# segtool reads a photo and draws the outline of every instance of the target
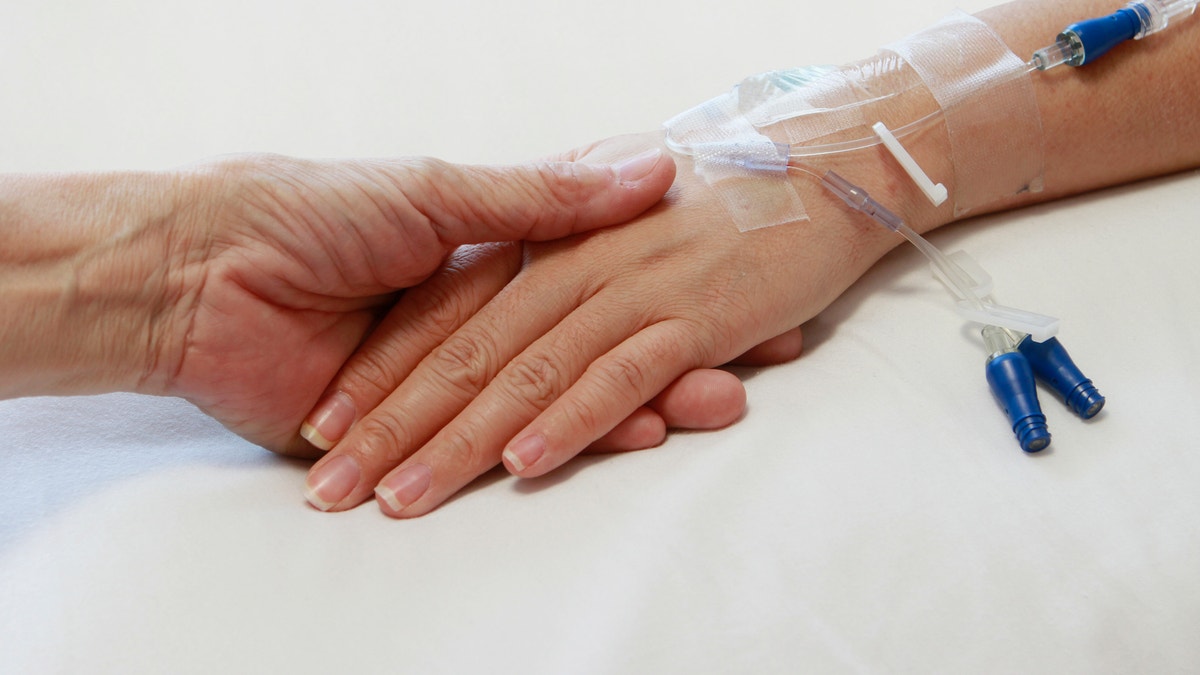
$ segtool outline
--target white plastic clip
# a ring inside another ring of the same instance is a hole
[[[890,130],[882,122],[878,122],[873,125],[872,129],[910,177],[935,206],[941,205],[948,197],[948,192],[942,183],[934,184]]]

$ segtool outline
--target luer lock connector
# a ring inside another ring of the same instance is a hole
[[[1022,449],[1028,453],[1038,452],[1049,446],[1051,438],[1037,395],[1036,386],[1032,369],[1025,356],[1015,349],[1006,330],[995,326],[985,326],[982,332],[990,353],[985,366],[986,377],[994,396],[1008,417],[1015,435]]]
[[[1057,338],[1051,338],[1042,342],[1035,342],[1028,335],[1018,344],[1018,351],[1025,356],[1035,376],[1057,392],[1064,400],[1067,406],[1083,419],[1090,419],[1100,412],[1107,400],[1098,391],[1091,380],[1085,377]]]

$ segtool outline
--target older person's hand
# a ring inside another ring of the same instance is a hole
[[[272,450],[310,457],[320,453],[297,434],[300,422],[400,290],[432,276],[450,279],[461,264],[505,247],[456,248],[468,243],[504,240],[546,240],[628,220],[658,201],[675,176],[672,161],[657,151],[612,158],[608,163],[544,162],[505,168],[466,167],[433,160],[314,162],[274,156],[235,157],[164,173],[0,177],[0,345],[0,397],[126,390],[185,397],[241,435]],[[429,313],[412,319],[434,329],[455,311],[427,290],[414,296]],[[740,413],[741,384],[722,380],[718,388]],[[613,447],[631,447],[628,436]]]

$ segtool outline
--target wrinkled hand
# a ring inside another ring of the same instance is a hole
[[[318,452],[296,434],[301,421],[401,288],[413,286],[441,269],[441,276],[452,275],[456,265],[478,253],[468,248],[447,263],[447,256],[463,243],[503,240],[544,240],[628,220],[658,201],[673,179],[673,163],[659,153],[612,156],[613,164],[556,162],[509,168],[464,167],[433,160],[315,162],[276,157],[233,158],[185,172],[185,196],[172,224],[167,259],[168,297],[141,390],[184,396],[242,436],[273,450],[310,457]],[[426,295],[430,317],[420,319],[425,326],[445,311]]]
[[[335,380],[321,406],[309,417],[310,427],[341,441],[310,472],[307,495],[314,506],[335,510],[351,508],[375,492],[383,512],[397,517],[427,513],[482,473],[502,462],[521,477],[543,475],[599,440],[629,431],[619,424],[631,415],[655,415],[660,426],[682,421],[699,428],[701,419],[674,420],[676,397],[705,395],[703,387],[682,394],[672,383],[683,374],[729,362],[759,343],[768,343],[751,357],[795,355],[799,348],[799,325],[822,309],[890,246],[819,199],[807,202],[814,220],[744,233],[733,227],[709,190],[685,170],[664,202],[629,224],[519,249],[503,246],[475,248],[403,300]],[[601,161],[658,143],[657,136],[611,139],[571,158]],[[363,403],[379,405],[350,427],[348,410],[365,410]],[[701,370],[680,381],[721,375]],[[419,338],[422,333],[436,333],[438,340]]]

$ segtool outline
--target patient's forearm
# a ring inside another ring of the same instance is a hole
[[[1027,198],[1039,201],[1180,170],[1200,165],[1200,16],[1193,16],[1164,32],[1133,43],[1121,44],[1101,60],[1079,68],[1063,67],[1032,75],[1044,130],[1046,169],[1045,192]],[[1020,57],[1028,58],[1035,50],[1052,42],[1057,32],[1073,22],[1109,13],[1118,8],[1115,2],[1090,0],[1048,3],[1021,0],[979,13]]]
[[[1043,157],[1042,190],[990,194],[990,199],[970,205],[967,215],[1002,210],[1200,166],[1200,15],[1181,20],[1165,32],[1116,47],[1103,58],[1082,67],[1063,67],[1019,76],[1029,78],[1035,102],[1018,117],[999,115],[960,126],[952,140],[945,114],[937,124],[905,141],[926,172],[949,187],[951,199],[935,208],[881,148],[813,157],[810,162],[816,173],[833,170],[860,185],[920,233],[956,220],[956,200],[993,177],[956,159],[992,156],[1001,147],[1011,147],[1031,115],[1041,124],[1041,133],[1021,150]],[[1116,8],[1111,2],[1088,0],[1041,4],[1023,0],[984,11],[978,15],[1022,62],[1030,58],[1034,51],[1053,42],[1058,33],[1073,22],[1109,13]],[[813,222],[823,222],[827,229],[853,238],[858,257],[871,261],[901,240],[882,228],[847,230],[835,221],[845,220],[846,207],[807,178],[795,178]],[[926,92],[925,97],[883,96],[862,110],[868,124],[883,119],[914,121],[929,112],[933,97]],[[974,94],[999,108],[1020,108],[993,91]],[[955,54],[956,46],[947,44],[947,53]]]
[[[154,318],[163,300],[159,274],[154,273],[167,251],[163,223],[171,211],[171,184],[164,176],[146,174],[0,176],[0,399],[23,395],[97,392],[133,387],[147,365],[144,360]]]

